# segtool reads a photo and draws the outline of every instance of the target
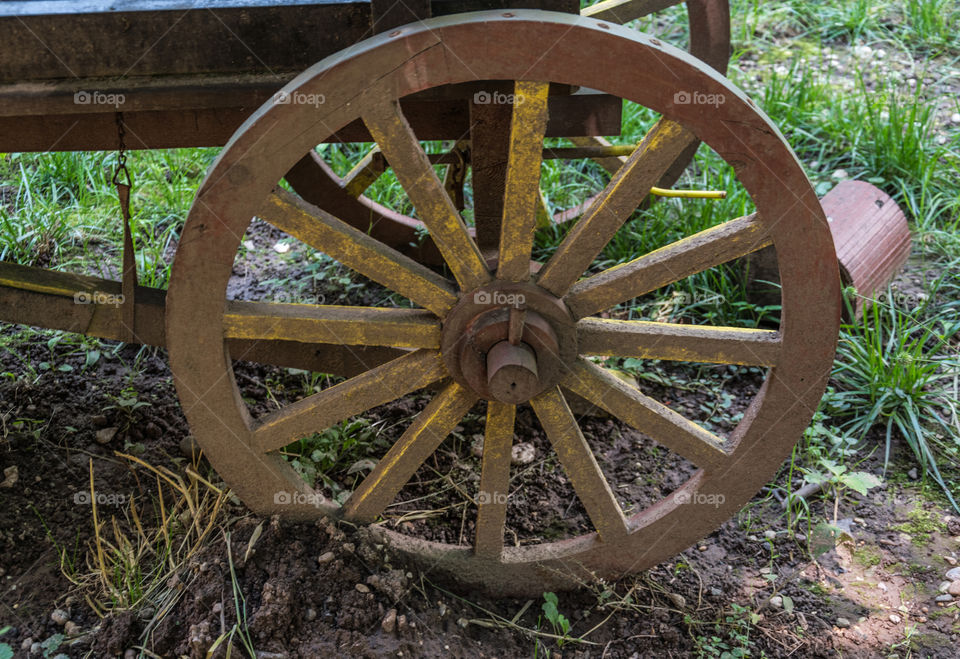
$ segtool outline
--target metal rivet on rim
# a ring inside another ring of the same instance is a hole
[[[515,14],[510,12],[506,12],[501,15],[504,17],[515,17]]]
[[[389,37],[395,37],[400,35],[401,33],[402,35],[402,30],[395,30],[389,34]]]

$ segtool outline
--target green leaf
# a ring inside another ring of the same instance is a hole
[[[868,490],[881,485],[881,480],[876,476],[867,472],[859,471],[846,474],[841,477],[841,481],[847,486],[859,493],[860,495],[865,496]]]
[[[794,603],[792,599],[788,596],[783,595],[782,598],[783,609],[788,613],[792,612],[794,608]]]
[[[2,643],[0,646],[0,659],[10,659],[14,656],[12,648],[6,643]]]

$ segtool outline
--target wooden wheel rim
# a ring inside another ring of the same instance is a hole
[[[263,106],[240,128],[220,155],[198,193],[185,226],[172,270],[167,309],[167,335],[172,369],[181,403],[195,436],[217,471],[253,511],[305,518],[338,513],[336,505],[318,499],[279,455],[256,449],[252,420],[235,384],[224,340],[225,295],[234,259],[247,226],[283,175],[324,137],[357,116],[366,98],[393,99],[431,87],[480,79],[525,79],[584,85],[646,105],[689,128],[734,167],[759,210],[751,225],[776,246],[781,271],[783,312],[773,368],[721,455],[700,446],[695,461],[702,468],[672,495],[627,519],[623,533],[610,532],[604,540],[596,533],[539,545],[504,548],[502,555],[477,555],[472,548],[432,543],[374,527],[395,548],[458,581],[501,593],[528,594],[570,586],[589,574],[612,577],[650,567],[685,549],[739,510],[779,467],[811,418],[829,377],[840,318],[839,276],[830,233],[817,198],[800,165],[779,132],[743,94],[697,60],[646,35],[595,20],[538,11],[484,12],[434,19],[370,39],[312,66],[284,89],[327,99],[321,107],[286,104]],[[674,94],[685,90],[724,96],[721,105],[676,104]],[[555,397],[542,401],[541,421],[563,424],[562,402]],[[608,66],[583,57],[585,52],[601,54]],[[440,403],[456,406],[456,392]],[[418,357],[421,370],[436,367]],[[683,505],[700,500],[710,505]]]

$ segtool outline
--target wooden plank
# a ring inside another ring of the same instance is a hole
[[[572,287],[566,299],[569,307],[576,318],[583,318],[707,269],[746,255],[771,243],[762,223],[752,215],[732,220],[685,238],[626,263],[614,267],[580,281]]]
[[[583,319],[577,324],[578,346],[581,355],[612,356],[708,363],[736,364],[758,366],[775,366],[779,357],[781,345],[779,331],[731,327],[718,327],[642,321],[605,319],[592,317]]]

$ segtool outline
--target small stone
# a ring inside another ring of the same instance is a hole
[[[317,560],[320,565],[329,563],[333,561],[335,557],[334,553],[331,551],[327,551],[319,556]]]
[[[899,624],[900,623],[902,619],[900,615],[896,614],[892,614],[888,617],[890,621],[895,624]]]
[[[396,630],[397,614],[396,609],[390,609],[383,618],[381,624],[381,629],[386,633],[392,633]]]
[[[64,631],[66,635],[71,636],[75,636],[81,634],[81,629],[79,625],[72,621],[67,621],[64,626]]]
[[[200,454],[201,450],[193,435],[187,435],[180,441],[179,446],[180,451],[183,456],[188,458],[193,459]]]
[[[943,558],[945,562],[952,566],[956,566],[957,565],[957,561],[954,557],[946,555]]]
[[[953,601],[953,596],[949,594],[942,594],[935,597],[935,602],[940,603],[944,603]]]
[[[668,598],[670,599],[677,608],[682,609],[684,608],[686,603],[685,599],[682,595],[675,593],[667,593]]]
[[[921,612],[926,613],[930,612],[929,611],[929,607],[926,606],[922,606],[921,608]]]
[[[444,602],[440,601],[438,604],[439,617],[444,617],[448,610],[446,605]]]
[[[708,547],[705,545],[701,545],[698,547],[698,551],[703,552],[707,551]]]
[[[0,488],[11,488],[19,479],[18,467],[15,465],[4,468],[4,478],[2,482],[0,482]]]
[[[32,647],[33,641],[32,637],[26,637],[21,644],[21,649],[27,651]]]
[[[106,444],[113,440],[119,431],[119,427],[112,426],[97,431],[95,439],[98,444]]]
[[[247,249],[250,250],[254,250],[256,246],[254,242],[251,240],[247,240],[243,242],[243,246]]]
[[[482,457],[483,451],[484,441],[484,437],[482,434],[474,435],[473,441],[471,445],[471,451],[474,456],[479,458]]]
[[[917,480],[919,477],[917,469],[914,467],[909,470],[907,474],[909,478],[913,480]]]
[[[513,445],[511,452],[511,462],[516,465],[526,465],[532,463],[536,456],[535,448],[531,442],[521,442]]]
[[[51,620],[55,623],[62,626],[66,624],[66,622],[70,620],[70,616],[69,612],[62,609],[55,609],[51,614]]]
[[[311,607],[307,609],[306,617],[307,621],[314,621],[317,617],[317,610]]]
[[[947,580],[954,581],[960,580],[960,567],[954,567],[946,572],[945,577]]]
[[[953,581],[949,586],[947,590],[948,593],[955,596],[960,596],[960,581]]]
[[[951,122],[956,124],[960,124],[960,113],[953,113],[950,118]]]
[[[782,596],[777,595],[770,598],[770,605],[776,608],[783,608],[783,600]]]
[[[398,615],[397,618],[397,631],[403,633],[407,628],[407,619],[405,615]]]
[[[882,582],[877,583],[877,588],[883,592],[887,592],[888,588],[886,584]]]
[[[832,173],[832,178],[836,180],[843,180],[848,178],[848,174],[846,170],[842,169],[837,169]]]
[[[794,536],[798,543],[805,543],[807,539],[806,535],[801,533],[798,533]]]
[[[355,588],[358,592],[366,594],[366,593],[370,593],[370,589],[367,585],[360,583],[359,583],[355,585]]]
[[[866,523],[864,519],[859,517],[855,517],[854,519],[854,523],[862,527],[866,527]]]
[[[712,587],[709,591],[712,596],[717,597],[721,597],[723,594],[722,590],[714,587]]]
[[[124,659],[136,659],[139,655],[136,650],[130,648],[125,651],[124,655]]]
[[[345,553],[353,553],[355,550],[355,544],[353,543],[348,543],[350,542],[342,544],[342,548]]]
[[[91,424],[98,428],[102,428],[107,426],[108,422],[107,416],[102,414],[98,414],[90,417]]]
[[[30,653],[33,654],[40,654],[42,650],[42,648],[41,643],[37,642],[35,642],[31,645],[30,649]]]
[[[836,620],[836,626],[839,628],[848,628],[852,625],[848,618],[842,617],[838,617]]]
[[[273,247],[274,251],[280,254],[284,254],[290,251],[290,245],[287,243],[277,242]]]
[[[215,614],[219,615],[223,610],[223,606],[221,602],[218,602],[213,605],[212,609],[212,613]]]
[[[764,538],[768,540],[774,540],[776,537],[776,532],[772,530],[766,530],[764,533]]]

